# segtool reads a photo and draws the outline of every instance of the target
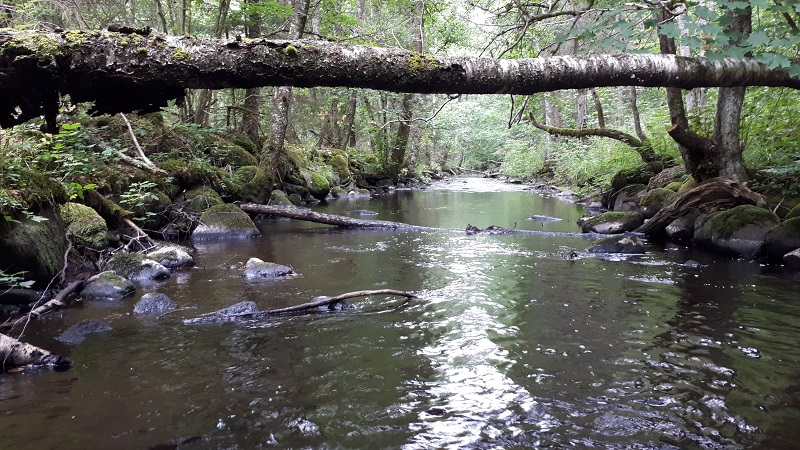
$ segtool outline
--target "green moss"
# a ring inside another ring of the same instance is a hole
[[[681,185],[677,192],[680,194],[693,188],[698,184],[696,180],[692,177],[688,177]]]
[[[259,168],[255,165],[248,166],[244,166],[237,169],[234,175],[235,179],[243,183],[248,183],[252,181],[256,176],[258,172]]]
[[[800,204],[798,204],[787,213],[785,217],[786,220],[792,219],[798,217],[800,217]]]
[[[143,255],[138,253],[117,253],[108,262],[104,268],[104,270],[113,272],[124,277],[129,278],[140,271],[142,265],[142,261],[147,258]],[[109,278],[108,281],[113,281],[117,278]],[[119,281],[124,283],[124,280]]]
[[[187,202],[183,209],[188,212],[202,212],[213,206],[222,205],[224,202],[218,193],[208,186],[201,186],[187,191],[184,197]]]
[[[343,189],[343,188],[339,186],[336,186],[331,189],[331,195],[335,198],[339,198],[347,195],[347,191]]]
[[[287,56],[294,58],[296,58],[298,54],[297,48],[290,44],[288,45],[287,45],[284,51]]]
[[[269,204],[272,205],[285,205],[290,206],[294,204],[289,198],[286,193],[280,190],[273,190],[270,195]]]
[[[201,223],[208,225],[239,229],[251,228],[255,226],[249,216],[237,206],[232,203],[213,206],[204,212],[200,219]]]
[[[776,224],[780,222],[779,218],[776,214],[769,210],[752,205],[741,205],[731,209],[717,213],[713,216],[712,235],[726,239],[730,238],[735,232],[749,225]]]
[[[253,166],[258,163],[257,159],[249,152],[239,145],[229,143],[215,150],[212,155],[217,162],[217,164],[222,166],[229,165],[234,167],[249,166]]]
[[[136,53],[139,55],[147,55],[148,53],[148,49],[145,47],[137,47],[136,49]]]
[[[677,194],[673,191],[665,188],[658,188],[647,192],[641,199],[640,204],[643,207],[655,210],[659,210]]]
[[[418,72],[426,70],[437,69],[442,67],[441,63],[435,58],[417,53],[413,53],[408,59],[409,69],[413,72]]]
[[[105,220],[93,209],[84,205],[70,202],[65,204],[61,209],[61,216],[67,227],[66,229],[67,235],[76,246],[83,247],[95,250],[102,250],[106,248],[108,239],[107,237],[108,229]]]
[[[665,188],[677,193],[681,187],[683,183],[679,181],[675,181],[668,184]]]
[[[315,190],[330,190],[330,185],[328,181],[324,176],[317,172],[313,172],[311,179],[311,188]]]
[[[225,175],[221,170],[202,160],[193,158],[191,159],[172,159],[161,162],[160,167],[170,173],[180,187],[187,189],[201,185],[217,185],[223,180]]]
[[[183,61],[189,59],[191,55],[189,52],[180,48],[177,48],[173,50],[172,55],[173,59],[177,61]]]

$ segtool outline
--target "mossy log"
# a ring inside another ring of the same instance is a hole
[[[378,220],[371,220],[357,219],[344,216],[314,212],[310,210],[290,206],[268,205],[249,203],[239,205],[243,211],[251,213],[260,213],[301,220],[332,225],[347,228],[409,230],[419,231],[420,230],[430,230],[435,228],[412,225],[398,222]]]
[[[32,345],[22,342],[17,339],[1,334],[0,335],[0,372],[5,372],[13,368],[26,367],[46,367],[58,370],[65,370],[71,366],[71,361],[67,358],[56,355],[48,351]]]
[[[736,206],[749,204],[764,207],[768,204],[763,196],[750,190],[746,185],[722,178],[712,178],[701,183],[696,186],[677,195],[670,201],[651,219],[634,231],[650,235],[663,233],[667,226],[675,220],[693,213],[709,213],[732,208]]]

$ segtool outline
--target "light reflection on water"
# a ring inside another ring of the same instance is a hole
[[[265,236],[255,240],[198,245],[198,268],[139,291],[159,290],[187,309],[158,320],[130,316],[134,299],[102,308],[78,307],[31,326],[30,342],[71,355],[77,364],[70,372],[0,376],[0,433],[7,442],[41,448],[70,447],[143,448],[184,443],[180,448],[321,448],[529,448],[533,447],[674,448],[790,448],[797,438],[800,355],[796,337],[800,331],[800,301],[796,298],[797,274],[752,263],[651,247],[647,255],[601,258],[582,253],[590,241],[572,236],[470,236],[458,231],[395,232],[335,230],[325,226],[281,220],[259,222]],[[481,180],[457,181],[438,190],[398,193],[376,198],[341,199],[318,210],[346,214],[358,210],[374,210],[377,218],[445,228],[495,225],[558,232],[574,232],[581,208],[520,189]],[[407,304],[392,298],[357,299],[353,310],[211,326],[183,326],[179,321],[246,299],[265,309],[297,304],[318,296],[379,287],[416,291],[421,298]],[[302,277],[269,283],[244,282],[236,266],[251,256],[293,266]],[[55,342],[51,337],[85,317],[106,320],[115,330],[71,349]],[[533,214],[560,217],[563,221],[536,223],[525,219]],[[689,257],[709,265],[700,269],[682,266]],[[564,257],[573,249],[581,254],[575,261]]]

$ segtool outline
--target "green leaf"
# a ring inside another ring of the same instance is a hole
[[[765,64],[771,68],[788,68],[791,66],[791,62],[788,57],[779,54],[771,53],[762,53],[754,58],[759,62]]]
[[[772,2],[769,0],[750,0],[750,3],[752,7],[766,9],[772,6]]]
[[[678,38],[680,35],[680,30],[676,23],[672,22],[667,22],[659,25],[659,33],[667,37],[672,38]]]
[[[767,33],[763,31],[756,31],[749,36],[747,40],[749,44],[756,47],[768,44],[771,40]]]
[[[707,7],[703,6],[699,6],[692,9],[692,12],[698,17],[705,20],[710,21],[716,21],[718,16],[719,15]]]

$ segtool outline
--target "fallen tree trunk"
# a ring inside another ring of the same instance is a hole
[[[0,372],[5,372],[10,369],[22,367],[48,367],[57,370],[67,370],[71,365],[71,361],[67,358],[56,355],[48,351],[23,342],[0,333]]]
[[[165,35],[156,33],[137,35],[106,31],[74,31],[53,32],[1,29],[0,34],[0,125],[6,128],[44,114],[49,127],[55,128],[59,95],[69,95],[73,103],[94,102],[93,112],[107,113],[156,111],[170,100],[183,100],[185,89],[219,89],[267,86],[337,86],[413,93],[530,94],[549,91],[609,86],[656,86],[682,88],[722,86],[781,86],[800,89],[800,80],[781,68],[771,69],[751,58],[712,60],[655,54],[624,54],[493,60],[485,58],[434,57],[396,48],[383,48],[317,40],[276,41],[263,39],[227,40]]]
[[[357,219],[344,216],[314,212],[310,210],[295,207],[287,206],[266,205],[250,203],[240,204],[240,207],[243,211],[251,213],[260,213],[325,224],[334,225],[345,228],[408,230],[432,230],[436,228],[412,225],[403,223],[390,221]]]

